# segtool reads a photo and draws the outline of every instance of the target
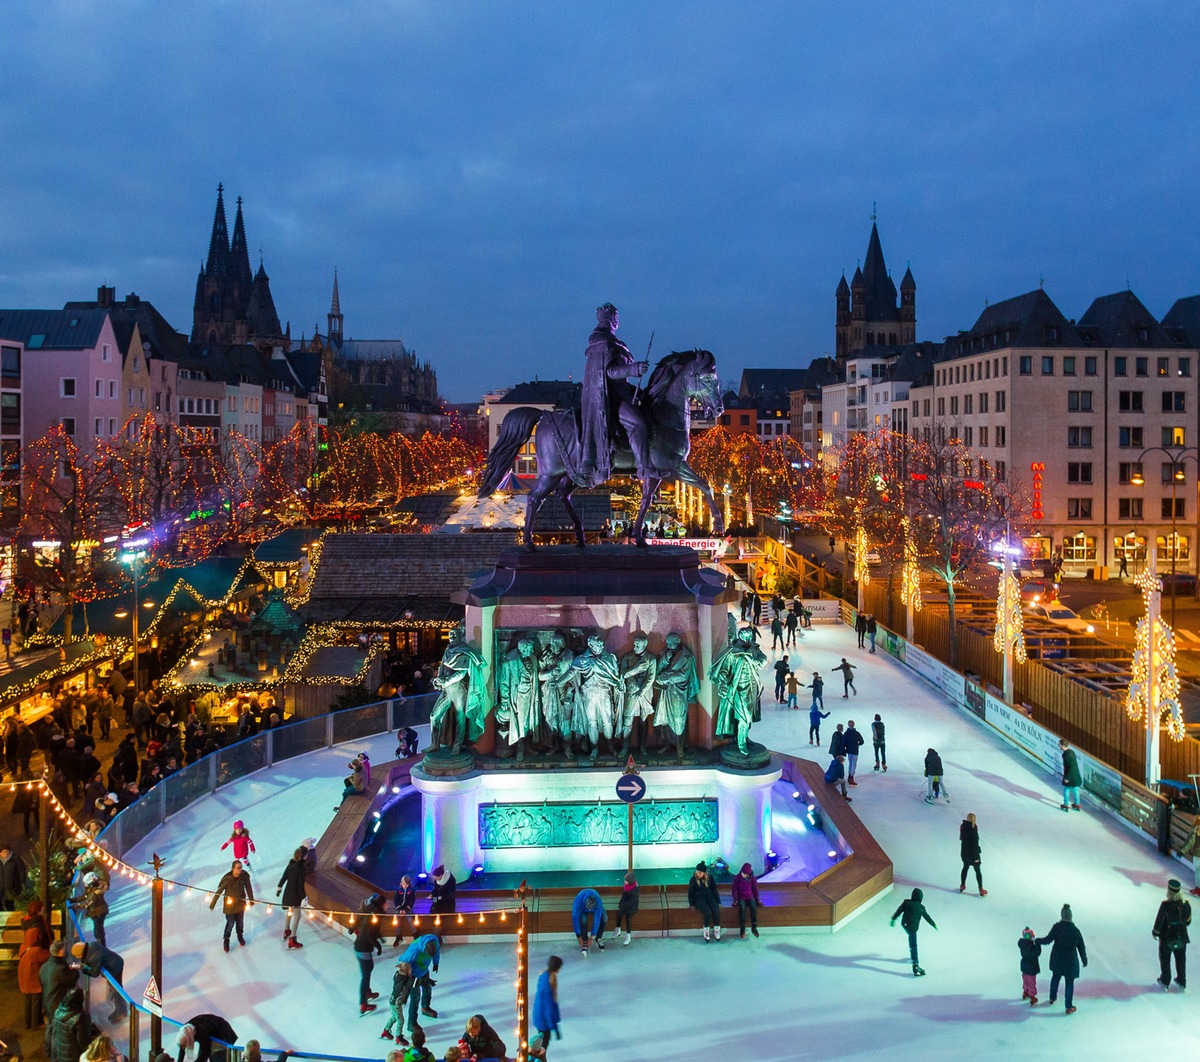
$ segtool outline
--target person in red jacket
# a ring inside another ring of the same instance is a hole
[[[235,820],[233,825],[231,836],[221,847],[222,852],[232,843],[234,858],[242,863],[245,868],[250,868],[250,853],[256,852],[255,846],[248,832],[245,828],[242,820]]]
[[[743,940],[746,935],[746,914],[749,909],[751,924],[751,931],[754,937],[760,936],[757,926],[757,910],[761,903],[758,884],[750,863],[743,863],[740,871],[732,883],[732,905],[738,908],[740,936]]]

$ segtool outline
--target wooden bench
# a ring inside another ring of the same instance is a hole
[[[22,911],[0,911],[0,963],[15,964],[18,960],[18,952],[24,938],[24,933],[20,927],[21,920],[26,917],[26,912]],[[62,939],[62,911],[56,909],[51,912],[50,922],[53,938]]]

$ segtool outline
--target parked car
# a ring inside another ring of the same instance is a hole
[[[1196,587],[1196,575],[1188,572],[1177,572],[1173,574],[1168,572],[1161,575],[1164,593],[1169,594],[1173,584],[1177,596],[1181,594],[1194,594]]]
[[[1057,591],[1054,583],[1048,579],[1028,580],[1021,584],[1020,592],[1022,603],[1048,603],[1057,599]]]
[[[1057,601],[1053,601],[1046,604],[1031,603],[1026,606],[1026,612],[1032,616],[1044,619],[1049,622],[1079,633],[1094,633],[1095,627],[1083,619],[1074,611]]]

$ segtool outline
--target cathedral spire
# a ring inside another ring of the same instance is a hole
[[[248,292],[252,283],[252,276],[249,262],[244,225],[242,207],[242,197],[238,196],[235,223],[230,252],[231,265],[235,276],[244,286],[243,290]]]
[[[223,196],[223,185],[219,184],[213,225],[205,272],[209,274],[222,274],[227,271],[229,259],[229,241]]]
[[[343,316],[340,309],[340,302],[337,271],[335,266],[335,271],[331,304],[331,309],[327,317],[328,338],[333,347],[340,349],[343,341]]]

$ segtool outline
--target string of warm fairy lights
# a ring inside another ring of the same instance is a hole
[[[901,602],[916,612],[921,611],[923,606],[921,590],[919,559],[916,541],[911,534],[911,521],[907,515],[902,518],[904,538],[904,559],[901,575]]]
[[[1146,611],[1136,628],[1134,653],[1131,665],[1131,679],[1127,690],[1125,705],[1128,716],[1135,721],[1145,718],[1148,727],[1157,727],[1165,719],[1167,731],[1173,741],[1182,741],[1186,733],[1181,704],[1181,686],[1176,667],[1176,646],[1174,631],[1160,615],[1152,616],[1151,597],[1162,592],[1162,582],[1155,572],[1153,560],[1133,582],[1142,590]]]
[[[56,680],[68,677],[107,661],[120,659],[132,648],[130,639],[119,637],[101,639],[97,637],[95,647],[89,652],[39,671],[33,677],[5,687],[5,702],[14,703],[34,694],[39,690],[50,688]]]
[[[1024,662],[1028,659],[1024,635],[1019,582],[1015,572],[1009,571],[1000,575],[996,607],[996,625],[993,640],[995,652],[1003,654],[1012,650],[1017,661]]]
[[[855,547],[856,551],[854,567],[854,579],[859,585],[864,587],[870,584],[870,571],[867,558],[868,548],[868,540],[865,526],[860,522],[856,530]]]
[[[151,887],[154,877],[108,852],[101,843],[79,826],[43,778],[24,781],[0,783],[0,789],[15,791],[20,788],[36,791],[47,799],[51,811],[65,827],[64,831],[75,846],[84,849],[109,870],[110,876],[118,875],[137,885]],[[515,905],[481,912],[425,915],[411,914],[371,914],[370,923],[398,928],[402,919],[415,929],[423,925],[441,928],[447,924],[451,926],[482,926],[493,925],[507,929],[519,921],[521,906]],[[301,909],[307,920],[331,925],[337,923],[351,928],[366,914],[340,908],[306,907]],[[165,890],[178,892],[185,897],[196,897],[207,905],[213,901],[214,892],[198,885],[162,877]],[[263,908],[265,914],[286,913],[291,909],[281,904],[256,899],[249,906]],[[525,933],[518,932],[518,971],[526,960]],[[524,1007],[527,1001],[519,998],[518,1008]],[[226,897],[227,904],[233,901]]]

